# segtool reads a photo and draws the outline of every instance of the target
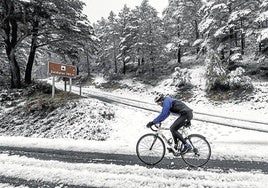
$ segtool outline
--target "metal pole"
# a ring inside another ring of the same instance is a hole
[[[80,92],[79,93],[81,97],[82,94],[82,85],[80,81]]]
[[[71,92],[72,84],[72,78],[70,78],[69,81],[70,83],[69,88],[69,92]]]
[[[53,75],[52,80],[52,98],[56,97],[55,96],[55,77]]]
[[[64,89],[65,93],[67,89],[66,86],[67,88],[67,82],[65,77],[64,79]]]

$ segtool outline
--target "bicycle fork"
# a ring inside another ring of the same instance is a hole
[[[159,134],[155,134],[154,137],[154,139],[151,146],[149,150],[153,150],[152,149],[157,139],[158,135]]]

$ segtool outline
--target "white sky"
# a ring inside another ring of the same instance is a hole
[[[83,0],[86,4],[86,6],[84,12],[88,17],[88,18],[92,24],[93,23],[102,18],[100,17],[108,18],[110,11],[112,11],[117,14],[121,10],[122,10],[125,4],[132,9],[141,4],[142,0]],[[149,4],[155,8],[160,14],[159,13],[160,17],[164,8],[166,8],[168,4],[168,0],[149,0]]]

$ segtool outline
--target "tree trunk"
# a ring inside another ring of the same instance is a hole
[[[11,78],[11,88],[21,88],[21,84],[20,69],[17,61],[15,57],[15,49],[12,49],[9,55],[8,56],[10,64]]]
[[[126,72],[126,63],[124,59],[123,61],[123,73],[125,76]]]
[[[241,54],[244,55],[245,41],[245,35],[243,31],[243,21],[241,18],[241,30],[242,28],[241,37]]]
[[[234,44],[233,46],[234,42],[234,30],[235,29],[231,28],[229,30],[229,57],[234,53],[233,48]]]
[[[197,20],[194,20],[195,32],[196,41],[198,39],[199,39],[200,36],[198,28],[198,24]],[[196,49],[197,55],[200,50],[200,48],[198,45]]]
[[[90,78],[90,65],[88,52],[86,52],[87,68],[87,78]]]
[[[32,47],[34,48],[31,48],[30,53],[28,58],[28,62],[26,66],[25,75],[25,84],[31,84],[32,80],[32,69],[34,61],[36,49],[36,47]]]
[[[245,35],[243,32],[241,35],[241,54],[244,55],[245,43]]]
[[[138,61],[138,68],[142,67],[141,66],[141,58],[140,53],[140,49],[139,47],[137,51]]]
[[[178,45],[177,56],[177,62],[180,66],[181,62],[181,44]],[[180,38],[180,31],[179,18],[177,21],[177,36],[179,40]]]
[[[17,34],[18,28],[17,21],[9,15],[14,15],[14,2],[9,0],[4,1],[4,7],[7,13],[10,13],[6,15],[5,14],[6,18],[4,20],[2,27],[6,35],[4,40],[6,51],[10,66],[11,82],[11,88],[21,88],[20,71],[20,69],[17,61],[15,55],[16,47],[18,40],[17,41],[18,38]]]
[[[235,47],[239,46],[238,45],[238,35],[237,37],[238,33],[236,31],[234,35]]]
[[[177,63],[180,64],[181,64],[181,45],[179,45],[177,53]]]
[[[123,73],[125,76],[126,72],[126,54],[127,54],[126,50],[123,50],[123,61],[122,59],[123,63]]]
[[[113,43],[113,59],[114,63],[115,73],[119,72],[118,71],[117,62],[117,58],[116,55],[117,57],[116,50],[116,43],[114,38]]]
[[[38,31],[39,22],[36,17],[35,20],[33,23],[33,31],[31,45],[30,51],[27,64],[26,66],[25,77],[25,84],[31,84],[32,80],[32,70],[35,57],[35,55],[37,47],[37,43]]]
[[[115,73],[119,72],[118,71],[117,66],[117,60],[115,56],[115,51],[114,54],[114,59]]]

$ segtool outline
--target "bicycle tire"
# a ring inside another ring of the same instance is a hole
[[[209,143],[204,136],[197,134],[194,134],[190,135],[185,138],[187,142],[191,144],[192,148],[192,150],[186,153],[181,155],[181,156],[185,163],[192,167],[200,167],[205,165],[209,160],[211,156],[211,147]],[[181,150],[183,146],[182,144],[181,148]]]
[[[155,165],[157,164],[164,158],[166,150],[164,142],[157,134],[150,133],[142,136],[138,141],[136,147],[136,152],[139,159],[144,163],[148,165]]]

